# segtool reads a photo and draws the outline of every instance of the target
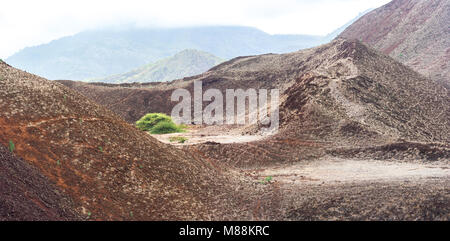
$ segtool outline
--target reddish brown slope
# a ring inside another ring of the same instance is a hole
[[[0,221],[8,220],[72,220],[81,218],[74,211],[74,206],[71,200],[64,194],[35,168],[31,166],[24,160],[15,156],[8,150],[0,144]]]
[[[214,210],[224,208],[220,205],[212,205],[213,197],[219,192],[224,191],[222,178],[211,165],[200,159],[196,159],[184,152],[162,143],[122,121],[119,117],[59,84],[13,68],[4,63],[0,63],[0,142],[4,145],[11,140],[15,143],[17,155],[35,166],[48,178],[71,197],[75,203],[76,210],[82,214],[83,218],[109,220],[133,219],[144,220],[179,219],[207,219],[215,215]],[[222,205],[230,205],[225,200]]]
[[[393,1],[365,15],[346,29],[339,37],[360,40],[387,54],[417,71],[435,80],[450,84],[450,1],[446,0],[393,0]]]

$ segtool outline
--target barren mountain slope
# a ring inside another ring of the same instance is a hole
[[[0,145],[0,221],[25,220],[73,220],[81,218],[75,212],[73,203],[70,198],[53,184],[35,168],[22,159],[17,157],[8,150],[2,145]]]
[[[232,191],[225,190],[223,178],[211,164],[199,158],[194,158],[183,151],[159,142],[145,133],[122,121],[119,117],[60,84],[24,72],[0,62],[0,143],[5,145],[12,141],[15,145],[15,153],[36,167],[49,179],[72,198],[76,206],[76,210],[87,219],[112,219],[116,220],[127,219],[149,220],[172,219],[209,219],[226,205],[232,210],[233,205],[223,199],[220,203],[212,204],[217,193],[227,192],[232,196]],[[221,215],[217,218],[227,218]]]
[[[186,147],[199,149],[214,158],[241,166],[254,166],[282,162],[295,162],[300,160],[317,158],[326,155],[343,155],[347,157],[358,156],[362,158],[381,158],[441,160],[448,160],[450,156],[449,136],[450,96],[447,88],[420,75],[394,60],[375,51],[356,41],[336,40],[330,44],[315,48],[311,56],[320,55],[323,61],[317,64],[315,69],[304,72],[294,79],[290,87],[283,92],[280,110],[281,125],[278,134],[257,142],[223,145],[201,145],[194,147]],[[311,57],[310,62],[314,63],[315,58]]]
[[[308,71],[312,71],[322,65],[326,65],[333,60],[329,60],[329,51],[324,51],[329,45],[323,45],[326,47],[309,49],[286,54],[269,54],[254,56],[239,57],[218,65],[203,74],[169,82],[163,83],[133,83],[121,84],[89,83],[60,80],[59,82],[69,87],[78,91],[98,103],[107,107],[122,117],[128,122],[133,123],[145,114],[149,112],[161,112],[170,114],[171,109],[177,102],[170,102],[170,96],[174,89],[181,88],[185,88],[189,90],[193,93],[193,83],[195,80],[202,81],[203,89],[214,88],[224,91],[228,88],[236,89],[240,88],[244,89],[251,88],[257,89],[262,88],[270,89],[277,88],[282,92],[295,82],[293,81]]]
[[[450,84],[450,1],[446,0],[393,0],[393,1],[365,15],[346,29],[340,36],[341,37],[360,40],[370,45],[428,77],[430,77],[435,80]]]
[[[221,64],[200,75],[164,83],[149,83],[119,84],[119,85],[100,83],[89,83],[60,80],[59,82],[73,89],[78,91],[98,103],[107,107],[122,117],[128,122],[133,123],[145,114],[151,112],[161,112],[170,114],[171,109],[176,103],[170,101],[170,96],[174,89],[179,88],[184,88],[188,89],[192,92],[194,79],[202,81],[204,89],[209,88],[217,88],[223,90],[227,88],[273,88],[287,82],[298,73],[302,71],[296,67],[305,63],[307,55],[300,51],[299,54],[292,54],[280,55],[270,54],[258,56],[239,57]]]
[[[392,59],[356,41],[340,40],[315,48],[288,54],[241,57],[224,63],[201,75],[162,84],[128,85],[84,84],[73,82],[63,82],[102,103],[108,103],[113,110],[133,121],[133,117],[126,110],[170,112],[172,104],[168,101],[173,88],[184,87],[192,90],[192,81],[203,80],[205,90],[209,88],[281,88],[281,104],[280,108],[281,126],[277,134],[252,142],[225,144],[211,142],[181,147],[196,155],[205,158],[212,163],[230,165],[258,185],[267,187],[260,197],[254,196],[254,217],[265,219],[300,220],[449,220],[448,164],[450,159],[449,132],[449,90],[437,82],[428,79]],[[257,126],[248,126],[245,131],[251,134],[257,133]],[[213,126],[210,138],[221,128]],[[267,183],[260,184],[269,177],[273,179]],[[139,104],[145,102],[145,109]]]
[[[450,98],[448,91],[443,85],[427,79],[389,57],[379,53],[356,41],[349,41],[338,39],[329,44],[311,49],[280,55],[272,54],[237,58],[217,66],[204,74],[167,83],[156,84],[122,85],[88,84],[73,82],[63,82],[98,102],[107,106],[131,122],[147,112],[161,112],[170,113],[172,106],[177,102],[170,102],[170,95],[175,88],[183,87],[192,90],[193,80],[202,80],[204,89],[217,88],[223,91],[227,88],[279,88],[281,93],[281,102],[280,111],[281,125],[279,133],[264,140],[250,143],[223,145],[201,145],[197,147],[214,158],[221,159],[225,158],[230,162],[248,165],[248,162],[293,161],[305,158],[316,158],[329,152],[336,153],[335,149],[375,147],[382,148],[404,149],[404,142],[436,143],[434,144],[414,144],[415,148],[437,151],[436,156],[448,157],[449,130],[450,126],[448,118]],[[256,134],[257,128],[251,126],[246,131]],[[386,147],[397,142],[399,146]],[[407,143],[406,151],[410,152],[409,148]],[[249,154],[256,158],[248,158]]]
[[[427,79],[387,56],[381,54],[356,41],[350,41],[336,40],[332,44],[315,49],[319,52],[328,53],[327,60],[322,63],[316,69],[304,73],[295,79],[295,83],[284,92],[286,99],[280,107],[283,126],[283,135],[303,136],[315,139],[342,142],[353,138],[362,145],[361,139],[369,139],[373,142],[379,136],[383,141],[403,139],[412,141],[437,142],[449,142],[450,123],[448,118],[450,114],[450,98],[449,91],[441,85]]]

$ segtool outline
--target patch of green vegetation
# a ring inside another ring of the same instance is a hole
[[[100,152],[103,152],[103,147],[101,146],[97,147],[99,148]]]
[[[136,122],[136,126],[140,129],[144,131],[149,131],[157,124],[161,122],[172,122],[172,121],[171,117],[167,116],[166,114],[160,113],[148,113],[139,120]]]
[[[144,131],[148,131],[152,134],[166,134],[171,133],[184,132],[185,127],[187,126],[181,125],[177,125],[173,122],[171,117],[166,115],[167,114],[159,113],[149,113],[144,116],[139,120],[136,123],[137,128]]]
[[[57,165],[60,166],[61,164],[60,160],[57,160]]]
[[[11,139],[9,142],[9,148],[10,152],[14,152],[15,148],[15,145]]]
[[[188,138],[180,136],[176,136],[178,137],[170,137],[169,140],[171,142],[185,143],[188,139]]]
[[[263,184],[269,183],[273,178],[272,176],[269,176],[267,177],[263,180],[260,182]]]
[[[173,133],[184,132],[184,129],[172,122],[161,122],[157,124],[150,130],[151,135],[152,134],[166,134]]]

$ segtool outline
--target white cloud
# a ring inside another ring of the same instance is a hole
[[[108,0],[42,0],[38,1],[30,0],[3,1],[0,10],[0,58],[6,58],[22,48],[47,42],[60,37],[77,33],[84,30],[106,26],[126,24],[134,24],[140,26],[157,26],[170,27],[200,25],[243,25],[256,27],[269,33],[313,34],[324,35],[341,26],[361,12],[369,8],[376,8],[390,1],[388,0],[283,0],[274,1],[254,0],[168,0],[154,1],[128,0],[124,1]]]

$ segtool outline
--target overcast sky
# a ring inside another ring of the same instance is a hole
[[[127,25],[143,27],[170,27],[208,25],[237,25],[252,26],[272,34],[307,34],[324,35],[341,26],[367,9],[376,8],[389,2],[391,0],[275,0],[271,1],[259,0],[145,0],[43,0],[5,0],[0,4],[0,58],[6,58],[24,47],[42,44],[61,37],[74,34],[84,30],[110,26]]]

